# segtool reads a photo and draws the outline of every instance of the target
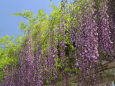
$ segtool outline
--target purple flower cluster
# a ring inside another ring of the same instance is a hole
[[[106,4],[107,3],[102,2],[101,4],[100,13],[101,26],[100,31],[101,29],[101,36],[100,37],[101,41],[100,39],[101,45],[101,46],[105,54],[109,54],[110,56],[113,46],[113,41],[112,43],[110,36],[111,38],[110,26],[109,22],[110,24],[109,19],[109,17],[107,13],[108,8]]]
[[[98,26],[96,20],[97,17],[96,10],[94,7],[95,5],[96,4],[92,2],[90,9],[87,8],[89,7],[84,7],[84,11],[82,11],[81,18],[81,22],[80,39],[79,37],[80,41],[80,46],[79,51],[80,49],[80,55],[78,59],[78,64],[79,68],[81,71],[81,77],[82,81],[81,79],[82,86],[92,86],[96,83],[94,82],[98,82],[96,78],[96,70],[98,62],[97,60],[99,56],[98,49]],[[88,80],[87,78],[90,76],[90,77]],[[92,75],[93,74],[95,75]]]

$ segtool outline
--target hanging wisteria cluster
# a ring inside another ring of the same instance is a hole
[[[95,2],[91,2],[91,5],[89,7],[91,8],[88,8],[88,2],[87,2],[83,5],[85,6],[81,9],[84,9],[81,14],[81,28],[80,28],[81,30],[80,35],[81,33],[79,40],[80,38],[80,41],[81,45],[80,43],[81,48],[80,55],[78,59],[78,64],[79,68],[81,71],[81,82],[82,86],[94,86],[94,85],[96,86],[96,82],[98,85],[98,80],[100,79],[97,79],[98,75],[97,73],[96,75],[98,64],[97,66],[98,62],[98,60],[97,62],[99,56],[98,49],[98,29],[96,21],[97,16],[95,7]]]
[[[69,4],[68,4],[67,0],[62,0],[61,2],[61,6],[57,9],[53,4],[53,8],[57,11],[55,11],[49,16],[48,20],[47,15],[40,11],[38,16],[33,18],[31,14],[27,11],[28,15],[20,14],[16,14],[19,15],[29,18],[29,24],[24,31],[25,31],[27,35],[25,37],[26,39],[22,45],[23,49],[20,50],[19,55],[18,63],[14,65],[10,66],[6,65],[4,69],[4,73],[9,73],[9,75],[3,77],[3,81],[0,85],[1,86],[36,86],[53,85],[57,83],[62,80],[64,82],[59,86],[69,86],[69,82],[68,80],[72,75],[80,77],[76,80],[79,84],[79,86],[99,86],[99,83],[101,83],[101,77],[100,68],[102,67],[102,63],[100,63],[104,60],[113,61],[115,56],[114,52],[115,48],[115,44],[114,37],[115,32],[113,14],[109,14],[112,12],[108,12],[108,9],[112,9],[109,0],[102,1],[100,0],[75,0]],[[26,26],[22,25],[24,29],[24,27]],[[27,16],[30,15],[29,17]]]

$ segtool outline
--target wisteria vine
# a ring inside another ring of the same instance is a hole
[[[106,59],[106,60],[113,61],[115,56],[114,55],[115,46],[114,37],[115,30],[114,29],[114,24],[113,13],[112,15],[108,12],[108,8],[112,10],[109,0],[102,1],[98,0],[75,0],[69,4],[68,4],[67,0],[62,0],[61,2],[61,6],[57,9],[53,4],[52,7],[57,11],[53,11],[53,12],[49,17],[41,11],[39,11],[39,15],[35,16],[35,14],[32,18],[32,12],[31,14],[28,10],[26,13],[22,13],[21,15],[25,18],[26,16],[29,21],[29,25],[28,26],[23,24],[22,25],[26,34],[25,39],[22,45],[23,49],[20,49],[18,63],[14,65],[10,66],[6,65],[4,69],[4,73],[9,73],[9,77],[4,75],[3,80],[3,81],[0,85],[1,86],[37,86],[52,85],[57,83],[62,80],[64,82],[60,85],[63,86],[69,86],[68,78],[74,75],[79,77],[78,82],[80,86],[98,86],[101,82],[101,76],[100,69],[102,64],[101,62]],[[16,15],[20,15],[21,14],[16,14]],[[30,14],[29,18],[28,14]]]

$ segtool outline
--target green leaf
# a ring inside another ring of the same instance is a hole
[[[25,23],[21,21],[19,24],[19,28],[20,30],[24,30],[26,27],[27,26],[23,24]]]
[[[67,66],[64,70],[64,71],[69,72],[70,70],[69,66],[68,68]]]
[[[21,43],[22,39],[23,38],[19,36],[19,35],[18,33],[18,37],[19,38],[15,39],[15,42]]]
[[[57,9],[57,8],[55,4],[53,3],[50,5],[48,6],[54,9],[55,12]]]

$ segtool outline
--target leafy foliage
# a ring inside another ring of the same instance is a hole
[[[0,78],[0,82],[1,82],[3,74],[4,74],[3,71],[4,73],[4,69],[6,65],[9,65],[13,63],[17,63],[19,55],[18,53],[21,48],[21,46],[19,45],[21,42],[21,36],[20,38],[18,34],[18,38],[14,41],[11,40],[15,37],[13,36],[11,36],[11,37],[7,35],[5,36],[0,38],[0,76],[1,74]]]
[[[110,25],[107,13],[107,3],[103,1],[95,0],[75,0],[69,4],[68,5],[67,0],[62,0],[59,7],[57,7],[53,4],[49,7],[53,8],[53,9],[52,13],[48,16],[43,9],[39,10],[38,14],[35,14],[27,10],[25,10],[21,13],[12,14],[15,16],[21,16],[27,19],[28,23],[28,24],[23,23],[25,22],[20,22],[19,29],[23,31],[24,32],[24,36],[22,39],[18,34],[18,38],[14,41],[13,42],[13,37],[8,36],[8,35],[2,38],[0,38],[0,70],[0,79],[6,75],[3,74],[7,75],[4,70],[8,65],[13,66],[13,64],[17,65],[17,69],[16,67],[12,70],[13,74],[9,72],[10,77],[9,75],[8,81],[10,84],[6,83],[4,79],[2,86],[6,86],[12,84],[14,84],[14,86],[19,86],[21,83],[21,86],[42,86],[45,84],[51,85],[59,80],[67,79],[69,76],[76,75],[80,76],[80,85],[85,86],[97,86],[99,82],[100,75],[99,71],[99,67],[101,67],[100,58],[102,55],[106,55],[110,56],[109,58],[113,57],[114,56],[110,55],[113,51],[112,49],[113,43],[111,40]],[[99,6],[103,4],[103,7]],[[101,35],[99,34],[102,33]],[[17,76],[20,75],[22,76]]]

